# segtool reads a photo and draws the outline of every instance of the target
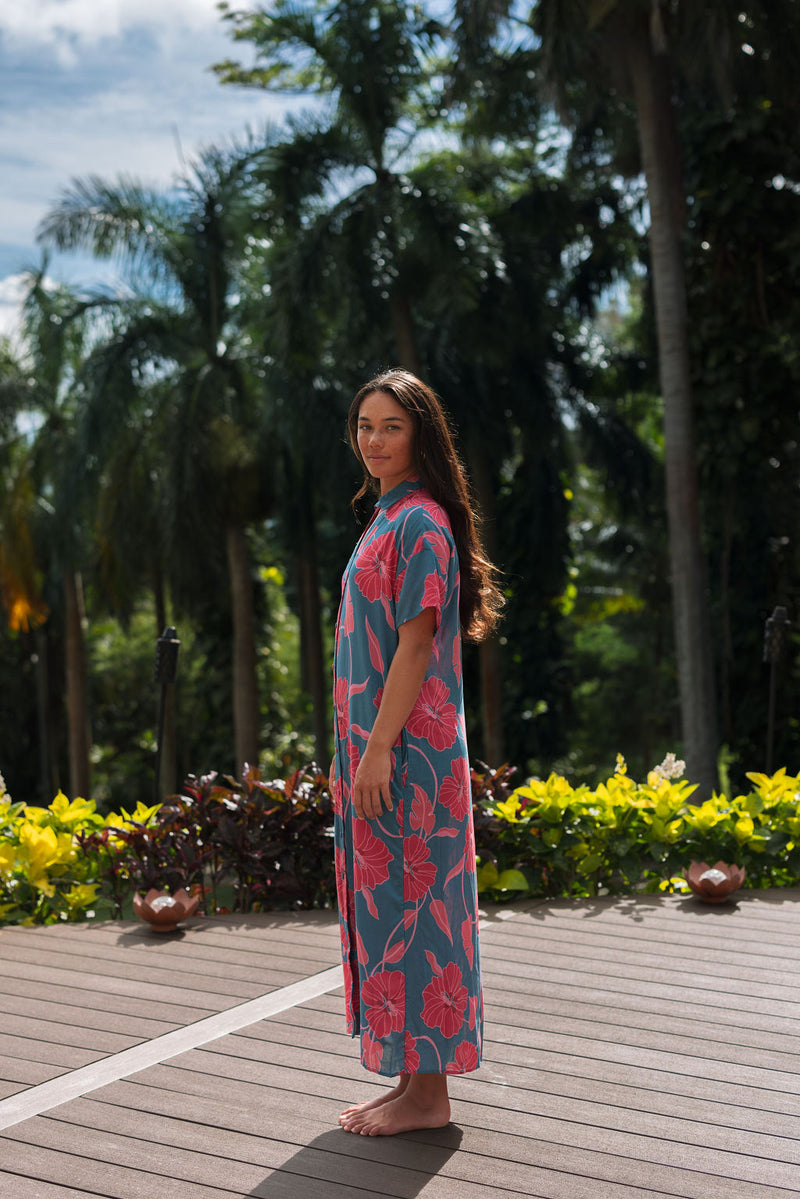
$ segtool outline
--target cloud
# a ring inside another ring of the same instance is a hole
[[[1,322],[13,322],[13,298],[21,271],[42,261],[34,236],[39,223],[73,179],[93,174],[112,181],[124,173],[156,187],[168,187],[200,148],[279,122],[287,109],[298,104],[262,91],[220,85],[209,66],[228,57],[248,58],[248,48],[233,44],[213,0],[25,0],[0,2],[0,210],[0,280],[4,274]],[[83,286],[108,277],[110,265],[89,261],[86,256],[54,254],[48,269],[57,279]]]
[[[201,32],[220,26],[220,19],[215,0],[86,0],[28,0],[24,3],[4,5],[0,11],[0,31],[12,49],[28,47],[51,47],[62,66],[78,66],[81,48],[96,47],[108,39],[119,39],[132,29],[147,29],[162,46],[174,45],[177,32]]]
[[[5,245],[20,245],[20,261],[14,262],[4,252],[5,269],[15,272],[30,261],[35,229],[45,213],[73,178],[94,174],[111,180],[124,173],[156,186],[168,186],[198,149],[280,120],[289,104],[265,92],[220,85],[208,67],[235,52],[212,0],[31,0],[24,4],[0,4],[0,70],[4,83],[0,99],[0,228]],[[67,48],[75,61],[45,63],[41,48]]]

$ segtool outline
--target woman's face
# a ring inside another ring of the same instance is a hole
[[[377,391],[367,395],[360,405],[357,424],[357,445],[369,473],[379,481],[382,495],[415,473],[414,456],[414,429],[412,416],[387,392]]]

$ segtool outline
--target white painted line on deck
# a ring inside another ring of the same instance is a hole
[[[0,1129],[7,1128],[132,1074],[158,1064],[330,991],[343,983],[341,966],[337,966],[262,996],[95,1062],[0,1101]]]

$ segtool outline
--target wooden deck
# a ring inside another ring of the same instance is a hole
[[[0,930],[0,1195],[4,1199],[228,1199],[253,1195],[271,1199],[529,1199],[638,1199],[675,1195],[688,1199],[784,1199],[800,1192],[800,891],[745,892],[736,905],[712,907],[672,896],[543,903],[485,914],[482,944],[487,1015],[486,1062],[478,1073],[452,1080],[453,1124],[442,1130],[383,1139],[347,1135],[335,1123],[340,1108],[382,1084],[359,1066],[355,1045],[344,1032],[335,917],[320,913],[192,920],[184,933],[162,938],[131,922]]]

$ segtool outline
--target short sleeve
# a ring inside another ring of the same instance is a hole
[[[421,509],[413,509],[406,514],[400,535],[395,590],[395,614],[397,627],[417,616],[428,607],[434,609],[436,629],[440,624],[442,611],[450,598],[453,589],[455,550],[450,532],[436,523],[430,515]]]

